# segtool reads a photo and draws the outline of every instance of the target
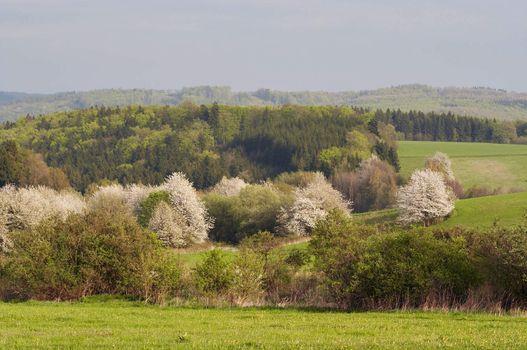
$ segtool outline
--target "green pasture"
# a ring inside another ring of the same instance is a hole
[[[361,349],[436,349],[440,348],[459,349],[475,348],[484,349],[525,349],[527,345],[527,321],[525,317],[504,315],[455,313],[415,312],[367,312],[349,313],[294,309],[224,308],[195,308],[150,306],[135,302],[98,300],[91,302],[46,302],[0,303],[0,349],[76,349],[80,348],[151,349]]]
[[[426,158],[438,151],[445,153],[451,158],[455,175],[467,189],[473,186],[481,186],[493,189],[498,188],[508,189],[515,188],[527,190],[527,145],[495,144],[477,143],[436,142],[403,141],[399,143],[399,153],[402,175],[408,178],[415,169],[424,167],[424,162]]]

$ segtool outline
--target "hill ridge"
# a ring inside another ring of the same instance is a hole
[[[283,91],[264,88],[248,92],[232,90],[229,86],[204,86],[186,87],[179,89],[162,89],[158,90],[137,88],[133,89],[111,88],[83,91],[72,91],[43,94],[12,92],[0,92],[0,122],[9,120],[13,121],[28,114],[37,115],[84,108],[96,105],[112,106],[137,104],[144,105],[175,105],[187,100],[200,104],[209,104],[213,102],[231,105],[279,105],[288,104],[311,105],[348,105],[376,109],[400,109],[404,111],[443,112],[451,112],[455,114],[503,120],[527,120],[527,93],[516,92],[486,87],[436,87],[420,84],[406,84],[371,90],[332,92],[324,91]]]

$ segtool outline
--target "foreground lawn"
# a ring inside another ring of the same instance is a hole
[[[476,185],[492,188],[521,188],[527,191],[527,145],[492,144],[484,143],[431,142],[407,141],[400,141],[399,146],[399,154],[401,165],[401,173],[407,177],[417,168],[423,168],[425,159],[438,151],[448,154],[452,161],[453,169],[457,178],[461,181],[466,189]]]
[[[138,303],[111,301],[112,302],[72,303],[33,302],[14,304],[0,303],[0,348],[76,348],[85,347],[108,348],[227,348],[320,348],[335,349],[342,348],[423,349],[442,348],[521,349],[527,347],[527,318],[478,314],[405,312],[387,313],[346,313],[272,309],[225,309],[181,308],[146,306]]]

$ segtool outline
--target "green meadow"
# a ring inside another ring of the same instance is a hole
[[[412,312],[361,313],[327,312],[293,309],[163,307],[124,301],[101,301],[96,299],[90,302],[46,302],[0,303],[0,348],[19,349],[56,349],[95,348],[150,349],[198,348],[217,349],[429,349],[447,348],[454,349],[478,348],[483,349],[525,349],[527,345],[527,320],[520,316],[460,313]]]
[[[527,223],[527,192],[520,192],[518,193],[490,196],[466,199],[456,201],[454,213],[444,221],[436,226],[443,227],[463,226],[470,228],[483,228],[492,226],[495,222],[505,226],[510,226]],[[367,224],[376,224],[393,222],[397,217],[397,209],[387,209],[385,210],[375,211],[353,215],[357,222]]]
[[[515,188],[527,190],[527,145],[471,143],[402,141],[399,144],[399,154],[401,166],[401,174],[407,178],[415,169],[424,167],[424,162],[426,158],[438,151],[445,153],[451,158],[454,172],[457,178],[467,189],[473,186],[508,189]]]

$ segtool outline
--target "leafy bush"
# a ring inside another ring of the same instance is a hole
[[[3,256],[0,274],[0,296],[4,298],[26,299],[30,298],[51,300],[60,299],[75,299],[92,294],[118,294],[147,299],[160,299],[163,293],[171,291],[178,286],[177,281],[181,273],[179,266],[164,253],[155,237],[139,226],[131,216],[121,215],[100,210],[96,210],[84,215],[71,215],[65,221],[54,218],[43,222],[32,230],[20,231],[11,234],[12,248]]]
[[[400,306],[404,303],[408,303],[413,306],[419,306],[431,292],[449,292],[451,299],[466,297],[466,292],[478,283],[478,273],[469,258],[469,252],[463,238],[459,237],[455,239],[438,239],[432,233],[421,230],[395,232],[373,236],[368,239],[358,267],[358,282],[356,292],[361,299],[376,302],[389,302],[391,306]]]
[[[484,278],[485,282],[493,287],[495,293],[500,296],[505,304],[518,303],[523,305],[527,305],[527,226],[521,226],[510,228],[496,226],[484,232],[471,232],[465,233],[470,244],[473,257]]]
[[[265,274],[265,262],[259,254],[249,249],[242,249],[234,261],[232,266],[233,278],[230,291],[238,304],[256,303],[264,296],[264,290],[263,290]]]
[[[169,196],[168,192],[164,191],[155,191],[157,192],[150,193],[147,198],[140,203],[139,208],[138,222],[144,227],[148,227],[148,225],[153,214],[158,205],[162,202],[169,203]]]
[[[214,249],[208,253],[204,261],[196,266],[194,273],[195,282],[199,290],[207,294],[220,294],[226,292],[232,283],[233,277],[231,265],[226,259],[222,251],[218,249]]]
[[[210,233],[210,238],[217,241],[223,241],[231,243],[238,243],[244,238],[263,230],[272,231],[276,231],[277,221],[277,216],[282,207],[288,206],[291,201],[290,196],[277,190],[269,185],[249,185],[242,189],[238,196],[224,196],[214,193],[207,194],[204,198],[206,204],[209,212],[215,219],[215,224]]]
[[[316,258],[315,268],[323,274],[328,293],[337,304],[344,307],[381,305],[385,307],[397,307],[406,302],[417,307],[428,294],[438,291],[451,293],[452,297],[463,297],[470,287],[475,286],[478,281],[478,274],[470,259],[469,251],[463,238],[453,238],[437,237],[425,230],[400,231],[380,233],[373,227],[354,224],[339,212],[332,212],[326,219],[319,222],[315,228],[310,246]]]

